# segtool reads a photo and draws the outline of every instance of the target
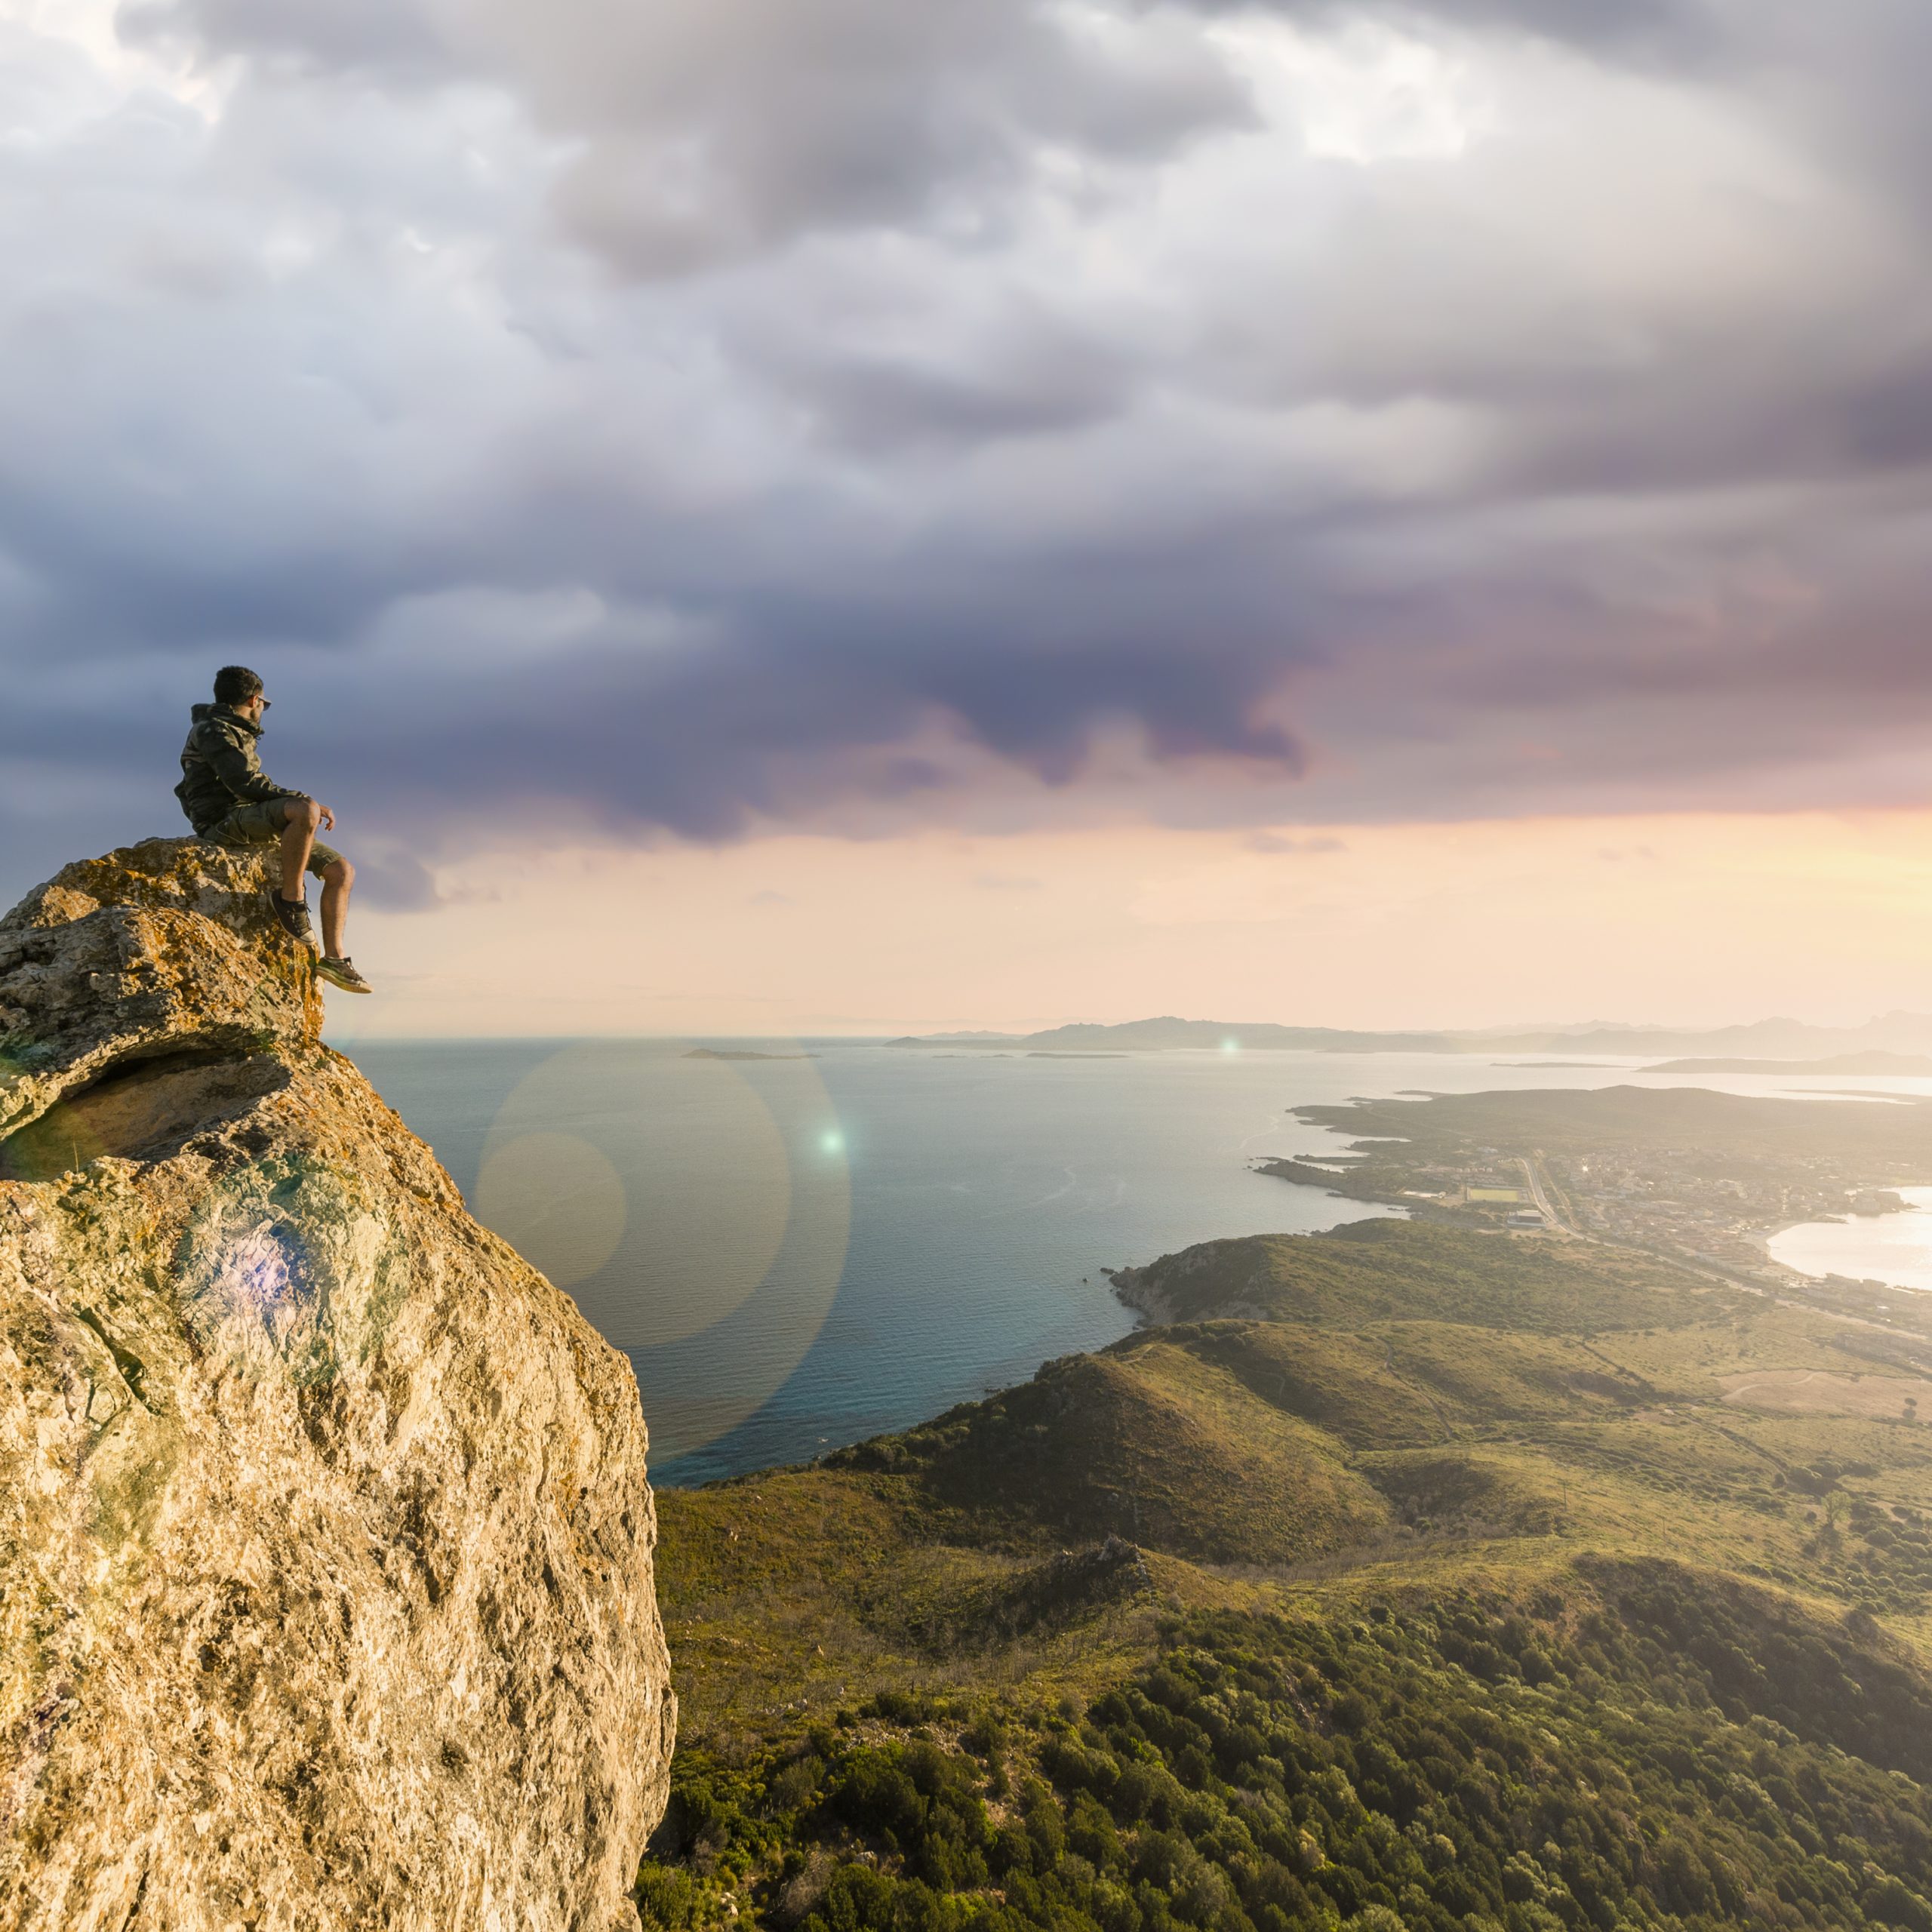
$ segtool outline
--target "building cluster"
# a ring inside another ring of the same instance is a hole
[[[1544,1168],[1578,1230],[1617,1241],[1684,1255],[1770,1284],[1789,1279],[1787,1272],[1770,1259],[1765,1244],[1769,1233],[1780,1226],[1899,1206],[1898,1198],[1849,1186],[1829,1158],[1730,1157],[1724,1176],[1700,1171],[1708,1157],[1687,1149],[1634,1152],[1620,1149],[1582,1158],[1546,1157]]]

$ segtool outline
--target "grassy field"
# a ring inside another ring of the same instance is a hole
[[[811,1466],[660,1497],[660,1587],[685,1708],[675,1802],[640,1884],[646,1921],[665,1927],[762,1922],[817,1931],[979,1927],[1543,1932],[1546,1927],[1932,1926],[1932,1383],[1868,1356],[1864,1326],[1596,1245],[1380,1220],[1327,1235],[1214,1242],[1146,1270],[1172,1323],[1042,1369],[1031,1383]]]

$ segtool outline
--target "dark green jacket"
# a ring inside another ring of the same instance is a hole
[[[192,708],[192,724],[180,758],[183,776],[174,791],[196,833],[205,834],[241,804],[306,795],[273,783],[260,769],[255,746],[262,729],[226,705],[198,703]]]

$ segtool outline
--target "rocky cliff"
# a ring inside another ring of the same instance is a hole
[[[645,1838],[663,1808],[675,1710],[652,1583],[654,1520],[634,1378],[562,1294],[469,1217],[448,1177],[347,1061],[321,1044],[312,965],[265,916],[268,862],[186,840],[155,840],[66,869],[0,922],[0,1925],[63,1931],[403,1927],[437,1932],[598,1932],[635,1923],[628,1890]]]

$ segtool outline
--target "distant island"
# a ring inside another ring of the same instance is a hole
[[[682,1057],[689,1060],[733,1061],[793,1061],[816,1059],[818,1055],[809,1054],[774,1054],[745,1050],[723,1050],[701,1048],[688,1051]]]
[[[1218,1051],[1426,1053],[1465,1055],[1527,1054],[1630,1057],[1656,1055],[1760,1056],[1747,1067],[1703,1067],[1699,1071],[1932,1072],[1932,1015],[1895,1012],[1850,1029],[1825,1028],[1786,1018],[1704,1030],[1590,1023],[1570,1027],[1516,1029],[1378,1031],[1192,1020],[1168,1016],[1118,1023],[1075,1023],[1025,1034],[968,1032],[901,1036],[884,1042],[892,1048],[1112,1051]],[[1862,1063],[1874,1059],[1918,1060],[1924,1065],[1880,1066]],[[1833,1067],[1817,1063],[1828,1056],[1862,1063]]]
[[[1805,1060],[1707,1058],[1673,1060],[1642,1069],[1646,1072],[1694,1074],[1755,1074],[1775,1075],[1850,1075],[1918,1076],[1932,1075],[1932,1056],[1872,1051]]]
[[[1528,1069],[1542,1071],[1600,1069],[1614,1064],[1601,1060],[1577,1061],[1539,1058],[1533,1060],[1498,1061],[1498,1066],[1515,1069]]]

